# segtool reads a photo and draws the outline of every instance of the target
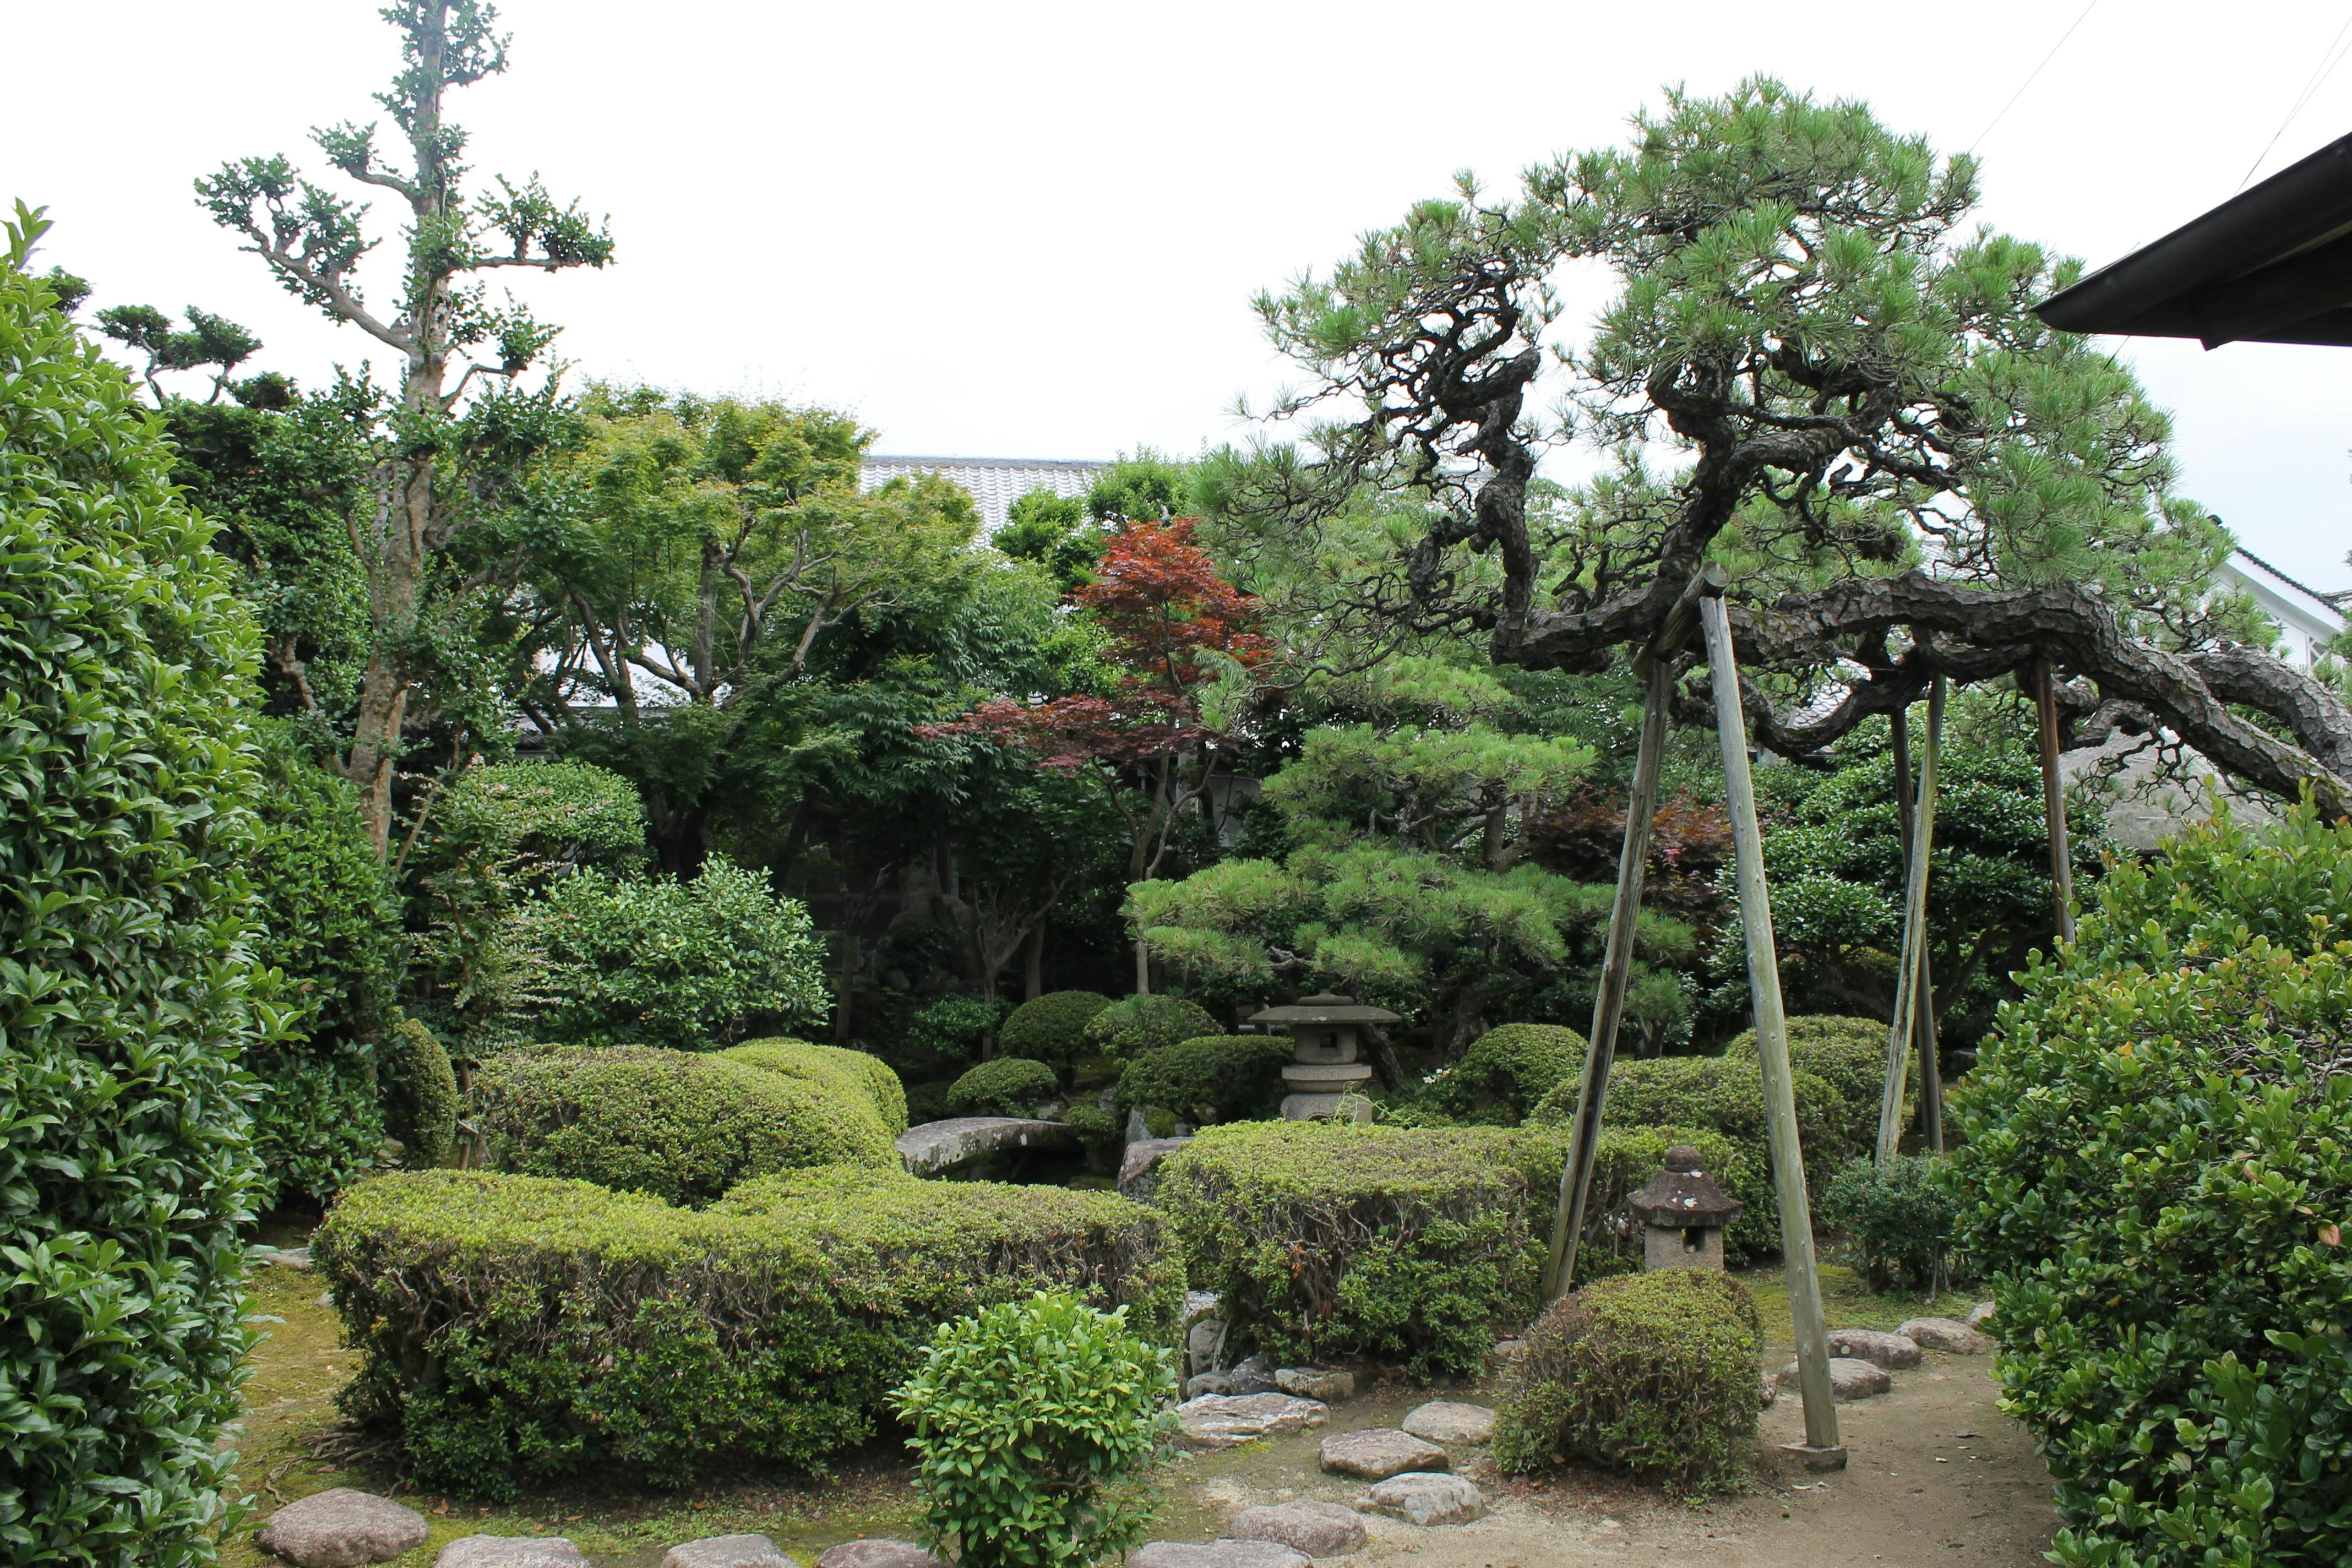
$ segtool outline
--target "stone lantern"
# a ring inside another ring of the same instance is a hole
[[[1296,1004],[1265,1009],[1249,1019],[1254,1025],[1288,1025],[1294,1045],[1294,1061],[1281,1069],[1287,1092],[1280,1108],[1284,1119],[1303,1121],[1340,1113],[1343,1098],[1360,1091],[1372,1076],[1372,1067],[1358,1060],[1358,1031],[1364,1025],[1401,1022],[1400,1016],[1384,1009],[1360,1005],[1347,996],[1326,993],[1303,997]]]
[[[1663,1170],[1650,1184],[1628,1200],[1628,1207],[1645,1231],[1644,1269],[1687,1268],[1724,1269],[1723,1230],[1743,1211],[1744,1205],[1727,1196],[1703,1171],[1699,1152],[1689,1145],[1676,1145],[1666,1151]]]

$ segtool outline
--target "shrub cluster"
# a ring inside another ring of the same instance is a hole
[[[1968,1140],[1945,1163],[1960,1205],[1957,1241],[1974,1267],[1991,1275],[2006,1403],[2035,1436],[2056,1482],[2063,1521],[2053,1558],[2067,1565],[2333,1563],[2352,1558],[2352,1269],[2344,1229],[2352,1214],[2352,826],[2325,826],[2305,805],[2273,830],[2250,833],[2227,819],[2182,830],[2151,863],[2114,866],[2062,964],[2036,962],[1955,1104]]]
[[[1593,1461],[1700,1494],[1735,1490],[1743,1483],[1759,1426],[1758,1361],[1762,1338],[1759,1316],[1745,1285],[1719,1271],[1672,1269],[1622,1276],[1591,1283],[1557,1302],[1528,1330],[1528,1352],[1498,1405],[1492,1457],[1504,1474],[1526,1473],[1574,1458]]]
[[[1021,1058],[1001,1057],[974,1067],[957,1079],[948,1091],[949,1105],[961,1116],[1034,1117],[1042,1103],[1057,1097],[1060,1081],[1053,1068],[1043,1062]]]
[[[1937,1182],[1936,1160],[1925,1155],[1898,1155],[1882,1166],[1868,1158],[1856,1158],[1839,1173],[1813,1205],[1816,1222],[1843,1230],[1861,1250],[1866,1281],[1873,1290],[1886,1291],[1899,1287],[1924,1292],[1938,1289],[1949,1277],[1954,1205],[1948,1192]]]
[[[1828,1085],[1836,1097],[1830,1130],[1844,1152],[1840,1158],[1875,1151],[1879,1112],[1884,1094],[1888,1025],[1874,1019],[1828,1015],[1801,1015],[1786,1020],[1791,1065],[1799,1072],[1813,1074]],[[1757,1061],[1756,1037],[1752,1028],[1733,1038],[1721,1053],[1727,1059]],[[1918,1073],[1916,1054],[1910,1061],[1904,1109],[1905,1126],[1916,1110]],[[1816,1163],[1810,1144],[1807,1151],[1809,1172]]]
[[[906,1089],[895,1070],[878,1058],[861,1050],[820,1045],[784,1037],[751,1041],[719,1053],[720,1057],[798,1079],[866,1107],[885,1131],[893,1137],[906,1131],[909,1121]]]
[[[1282,1097],[1281,1068],[1294,1058],[1294,1048],[1288,1038],[1267,1036],[1211,1036],[1147,1051],[1128,1067],[1116,1087],[1115,1097],[1119,1112],[1159,1108],[1200,1126],[1274,1115]]]
[[[406,1165],[425,1169],[447,1161],[453,1152],[461,1096],[451,1058],[443,1045],[424,1024],[395,1009],[376,1047],[376,1068],[386,1131],[403,1145]]]
[[[757,1179],[698,1213],[576,1182],[457,1171],[381,1174],[349,1189],[313,1242],[361,1366],[341,1399],[351,1415],[390,1430],[420,1483],[491,1498],[509,1494],[520,1479],[544,1480],[614,1466],[656,1485],[677,1485],[722,1466],[758,1461],[811,1467],[872,1436],[888,1393],[912,1372],[937,1325],[1042,1289],[1066,1291],[1099,1307],[1127,1306],[1133,1332],[1154,1344],[1173,1341],[1183,1291],[1182,1272],[1156,1213],[1111,1195],[1039,1186],[920,1182],[896,1170],[839,1167]]]
[[[1424,1100],[1446,1114],[1473,1124],[1516,1126],[1564,1083],[1571,1106],[1588,1049],[1586,1038],[1574,1029],[1557,1025],[1506,1024],[1481,1035]]]
[[[472,1084],[474,1121],[487,1142],[493,1168],[524,1174],[589,1181],[612,1190],[648,1193],[670,1204],[704,1205],[749,1178],[781,1171],[840,1163],[896,1166],[898,1159],[864,1088],[834,1089],[721,1056],[622,1047],[522,1048],[489,1058],[475,1072]]]
[[[1207,1010],[1190,999],[1159,994],[1143,994],[1123,998],[1096,1014],[1084,1029],[1082,1037],[1087,1050],[1129,1061],[1149,1050],[1216,1034],[1219,1025]]]
[[[1111,1004],[1110,998],[1090,991],[1064,991],[1045,994],[1014,1008],[998,1030],[997,1047],[1001,1055],[1046,1062],[1064,1070],[1084,1055],[1086,1026]]]

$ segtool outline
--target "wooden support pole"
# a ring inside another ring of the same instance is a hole
[[[1906,845],[1905,920],[1896,994],[1889,1031],[1875,1161],[1883,1165],[1896,1154],[1902,1130],[1902,1101],[1912,1048],[1921,1039],[1920,1016],[1932,1007],[1924,991],[1929,982],[1927,922],[1927,887],[1931,865],[1941,721],[1947,691],[1946,679],[1938,675],[1931,688],[1927,732],[1918,773],[1917,799],[1906,816],[1912,831]],[[1922,1061],[1923,1098],[1931,1072]]]
[[[2055,931],[2059,941],[2071,943],[2076,935],[2072,902],[2071,857],[2067,837],[2063,780],[2059,765],[2060,737],[2054,687],[2054,673],[2050,660],[2044,656],[2034,662],[2033,689],[2039,712],[2040,756],[2055,911]]]
[[[1846,1460],[1830,1381],[1829,1353],[1787,1042],[1787,1029],[1748,746],[1748,736],[1727,613],[1719,596],[1708,596],[1701,607],[1737,858],[1737,881],[1753,1009],[1805,1421],[1806,1441],[1794,1447],[1813,1468],[1842,1468]]]

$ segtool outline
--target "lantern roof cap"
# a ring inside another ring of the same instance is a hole
[[[1381,1008],[1360,1004],[1350,997],[1328,992],[1301,997],[1296,1004],[1266,1008],[1253,1016],[1249,1022],[1260,1024],[1380,1024],[1402,1022],[1401,1016]]]
[[[1724,1194],[1704,1172],[1698,1152],[1690,1145],[1676,1145],[1666,1151],[1663,1169],[1648,1185],[1627,1199],[1630,1211],[1643,1225],[1684,1227],[1728,1226],[1744,1209],[1744,1205]]]

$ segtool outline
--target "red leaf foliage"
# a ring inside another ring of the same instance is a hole
[[[1716,874],[1732,850],[1728,816],[1720,804],[1694,801],[1686,793],[1661,802],[1653,819],[1649,856],[1645,872],[1644,904],[1671,911],[1707,928],[1721,918],[1721,900],[1715,888]],[[1622,795],[1585,788],[1531,818],[1526,827],[1529,857],[1539,865],[1580,881],[1614,882],[1625,825],[1626,800]]]

